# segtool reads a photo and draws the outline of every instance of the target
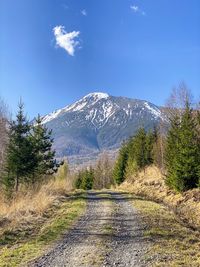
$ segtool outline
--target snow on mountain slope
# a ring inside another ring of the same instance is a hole
[[[120,97],[109,96],[108,94],[99,92],[94,93],[90,93],[74,103],[63,108],[55,111],[43,117],[42,123],[53,130],[54,144],[57,154],[60,157],[67,155],[75,155],[88,154],[106,149],[110,149],[119,147],[122,141],[134,134],[139,127],[144,127],[148,130],[151,129],[161,121],[166,120],[160,109],[155,105],[147,101]]]
[[[72,112],[79,111],[83,111],[84,107],[90,103],[91,101],[91,105],[90,106],[94,105],[95,103],[102,99],[106,99],[109,98],[109,95],[105,93],[97,92],[93,93],[91,93],[85,96],[81,99],[73,104],[67,106],[61,109],[55,111],[43,117],[42,123],[44,124],[51,121],[51,120],[55,119],[58,115],[68,111]]]

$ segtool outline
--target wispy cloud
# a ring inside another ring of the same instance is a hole
[[[130,8],[134,13],[138,13],[144,16],[146,15],[146,12],[142,10],[139,6],[135,5],[131,5]]]
[[[78,31],[67,32],[65,31],[65,27],[60,25],[53,28],[53,32],[56,40],[56,44],[60,47],[66,50],[66,51],[70,56],[74,56],[75,50],[75,48],[79,45],[79,41],[75,40],[80,34],[80,32]]]
[[[82,11],[81,9],[81,13],[83,16],[87,16],[87,12],[84,8]]]
[[[131,5],[130,7],[135,13],[139,11],[139,7],[134,5]]]

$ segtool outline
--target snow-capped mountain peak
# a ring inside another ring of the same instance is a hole
[[[97,92],[93,92],[95,93],[90,93],[85,96],[73,104],[67,106],[61,109],[56,110],[49,114],[43,117],[42,123],[44,124],[49,122],[54,119],[60,115],[65,112],[74,112],[78,111],[80,112],[84,110],[84,107],[90,107],[100,100],[109,98],[109,96],[107,93]]]
[[[83,97],[83,99],[92,98],[98,99],[98,100],[102,99],[106,99],[110,96],[106,93],[98,92],[92,92],[94,93],[90,93]]]
[[[99,92],[95,92],[89,94],[72,104],[57,110],[43,117],[42,123],[47,125],[48,128],[53,130],[54,146],[58,157],[77,155],[84,155],[100,151],[104,149],[109,149],[118,148],[122,141],[135,134],[135,133],[139,127],[143,127],[147,130],[153,129],[154,126],[159,124],[160,121],[165,121],[165,117],[161,109],[157,106],[147,101],[122,97],[111,96],[105,93]]]

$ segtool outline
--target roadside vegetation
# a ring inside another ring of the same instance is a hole
[[[200,242],[200,235],[198,231],[196,232],[185,226],[178,221],[177,217],[165,207],[161,205],[154,202],[135,199],[132,204],[139,210],[143,218],[143,222],[147,227],[144,233],[145,238],[150,241],[154,244],[150,249],[145,257],[148,263],[149,261],[152,267],[165,266],[169,267],[186,266],[191,266],[196,267],[200,266],[200,254],[199,250]]]
[[[113,172],[113,163],[105,152],[103,154],[99,156],[95,165],[84,168],[78,171],[75,175],[75,181],[74,185],[76,189],[82,189],[86,190],[95,189],[101,190],[99,189],[107,189],[114,185]]]
[[[71,173],[67,161],[57,162],[55,158],[55,152],[52,147],[53,143],[52,134],[43,124],[40,115],[31,124],[24,114],[24,106],[20,101],[18,113],[15,120],[11,120],[8,109],[4,102],[0,100],[0,234],[0,266],[17,266],[39,256],[72,225],[85,209],[86,201],[83,196],[85,190],[95,189],[96,190],[107,189],[115,187],[142,196],[146,199],[164,203],[168,207],[188,226],[200,230],[200,108],[192,103],[190,93],[182,83],[179,89],[174,90],[165,109],[166,116],[160,124],[150,131],[141,127],[130,139],[123,143],[119,151],[117,160],[113,162],[104,152],[94,165],[80,169],[75,173]],[[135,200],[133,205],[140,210],[149,226],[145,233],[146,237],[151,238],[156,242],[149,257],[155,257],[155,266],[190,266],[189,262],[193,256],[192,266],[200,266],[198,248],[200,244],[199,234],[177,224],[177,218],[163,207],[152,202]],[[181,256],[184,250],[185,256]]]
[[[161,169],[162,172],[165,177],[165,183],[170,188],[178,192],[184,192],[191,189],[198,188],[200,184],[200,113],[199,109],[194,109],[192,106],[190,94],[184,85],[180,86],[179,90],[175,90],[171,97],[171,106],[169,106],[167,116],[168,122],[165,127],[155,127],[154,131],[146,132],[144,128],[139,129],[136,134],[125,143],[121,147],[118,158],[115,164],[114,171],[114,177],[117,184],[121,184],[125,179],[131,175],[143,170],[144,171],[149,165],[154,164]]]
[[[17,266],[39,256],[55,241],[60,237],[65,230],[69,228],[85,209],[85,201],[81,196],[81,191],[77,192],[73,190],[75,180],[74,175],[70,173],[67,161],[59,162],[55,161],[55,152],[52,148],[53,140],[51,136],[51,132],[42,124],[39,114],[33,123],[29,122],[24,114],[24,106],[20,101],[16,120],[11,120],[8,109],[3,100],[0,100],[0,207],[0,266]]]
[[[17,266],[25,264],[31,260],[40,256],[56,241],[61,237],[63,233],[71,227],[74,222],[83,212],[85,208],[85,200],[81,199],[79,193],[78,196],[74,195],[73,200],[69,197],[65,199],[59,200],[53,203],[49,209],[45,208],[45,212],[43,214],[35,216],[29,214],[27,217],[23,216],[23,222],[22,219],[16,228],[10,228],[6,229],[4,226],[4,231],[0,236],[0,266],[5,267],[13,266]],[[33,203],[34,207],[40,203]]]
[[[192,104],[192,98],[189,92],[183,84],[179,89],[174,90],[165,109],[168,125],[164,126],[163,121],[154,131],[148,132],[141,128],[132,138],[122,145],[116,162],[114,168],[114,177],[119,189],[143,197],[145,200],[134,200],[133,204],[140,212],[147,227],[144,234],[148,241],[152,241],[153,245],[146,256],[151,266],[192,266],[196,267],[200,266],[200,256],[199,252],[200,240],[200,151],[200,112],[199,105]],[[160,205],[162,202],[164,206]]]

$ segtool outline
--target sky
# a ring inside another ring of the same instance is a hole
[[[90,92],[106,92],[111,95],[128,97],[147,100],[158,105],[163,105],[168,97],[173,87],[178,86],[183,80],[197,99],[200,95],[200,0],[194,0],[13,0],[0,0],[0,95],[8,104],[11,110],[15,114],[20,97],[24,100],[27,116],[31,119],[39,113],[43,115],[72,103]]]

